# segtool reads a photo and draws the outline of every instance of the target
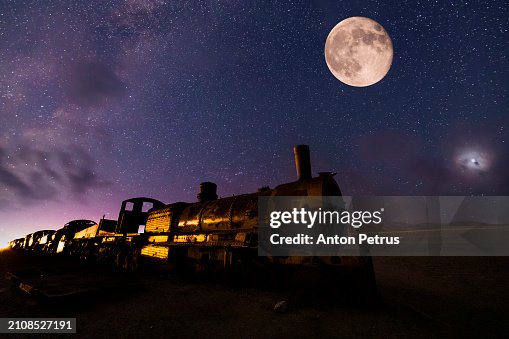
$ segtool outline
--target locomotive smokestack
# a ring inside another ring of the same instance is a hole
[[[311,179],[312,177],[310,158],[310,151],[308,145],[296,145],[294,148],[296,167],[298,178],[300,180]]]
[[[217,193],[217,186],[215,183],[209,182],[202,182],[200,185],[200,191],[198,195],[197,196],[198,202],[201,202],[214,200],[218,198]]]

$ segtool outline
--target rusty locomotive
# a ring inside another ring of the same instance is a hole
[[[265,187],[254,193],[218,198],[215,184],[210,182],[201,183],[196,203],[175,202],[167,205],[157,200],[143,197],[134,198],[123,201],[117,220],[101,219],[99,223],[88,220],[77,220],[69,222],[62,229],[55,231],[40,231],[12,241],[11,247],[77,256],[83,261],[109,262],[128,271],[136,271],[147,263],[163,263],[174,268],[190,269],[197,273],[208,272],[244,270],[256,264],[303,268],[317,266],[332,268],[348,272],[362,272],[362,277],[368,277],[369,285],[374,283],[373,267],[369,257],[257,257],[258,236],[258,196],[341,196],[341,191],[334,177],[335,173],[321,173],[316,177],[312,177],[309,149],[308,145],[297,145],[294,149],[298,179],[293,182],[282,184],[272,189]]]

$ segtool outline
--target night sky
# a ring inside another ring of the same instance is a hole
[[[104,215],[115,220],[122,200],[137,196],[148,196],[165,202],[194,201],[201,181],[217,182],[219,196],[252,192],[263,185],[273,186],[296,179],[292,147],[303,142],[311,147],[313,172],[334,171],[344,195],[509,195],[509,32],[509,15],[507,1],[271,1],[194,1],[133,0],[121,1],[0,1],[0,243],[39,229],[57,229],[71,219],[84,218],[98,220]],[[324,43],[330,30],[341,20],[353,16],[366,16],[380,23],[391,36],[395,57],[387,77],[373,86],[358,88],[341,83],[328,70],[324,57]]]

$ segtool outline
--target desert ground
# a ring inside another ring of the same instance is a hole
[[[232,285],[220,282],[183,277],[160,270],[135,275],[94,269],[82,277],[83,284],[105,285],[109,288],[97,288],[94,292],[70,297],[42,298],[25,293],[6,277],[7,272],[33,267],[47,267],[49,258],[5,249],[0,254],[0,317],[77,317],[77,333],[71,336],[87,338],[103,337],[144,338],[158,337],[207,338],[310,338],[363,337],[383,338],[406,337],[506,337],[509,333],[509,257],[373,257],[379,297],[374,303],[340,302],[343,290],[329,291],[337,295],[333,302],[324,302],[324,296],[293,288],[285,289],[283,285],[276,288],[242,285]],[[285,300],[287,307],[283,312],[274,312],[274,305]],[[56,262],[52,258],[51,265],[64,267],[75,264],[62,260]]]

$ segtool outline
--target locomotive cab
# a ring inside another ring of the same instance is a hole
[[[165,205],[163,203],[155,199],[141,197],[137,198],[133,198],[123,201],[119,214],[118,221],[116,228],[116,233],[122,234],[135,233],[144,233],[144,231],[148,215],[148,211],[153,208],[157,208]]]

